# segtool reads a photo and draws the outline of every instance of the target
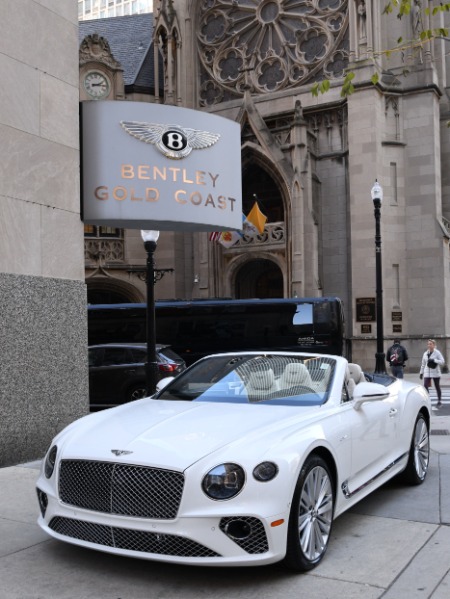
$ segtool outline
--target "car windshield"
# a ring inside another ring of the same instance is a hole
[[[155,399],[215,402],[242,403],[253,403],[273,405],[320,405],[327,400],[335,368],[335,360],[329,357],[313,355],[297,357],[293,355],[243,355],[229,356],[220,355],[206,358],[196,363],[187,371],[178,377],[157,395]]]

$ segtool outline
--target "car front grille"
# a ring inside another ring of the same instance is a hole
[[[60,465],[59,482],[59,494],[62,502],[71,506],[103,513],[155,519],[172,519],[176,518],[184,487],[184,477],[182,473],[148,467],[125,464],[79,460],[63,460]]]
[[[220,555],[195,541],[174,535],[157,533],[114,527],[62,517],[53,517],[49,524],[50,529],[61,535],[107,547],[140,552],[170,556],[203,558],[210,557],[221,557]]]

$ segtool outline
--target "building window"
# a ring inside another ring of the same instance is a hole
[[[98,226],[89,225],[85,224],[84,227],[84,236],[90,238],[123,238],[123,229],[111,227],[102,226],[96,227]]]

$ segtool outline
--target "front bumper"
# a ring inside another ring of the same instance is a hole
[[[178,517],[172,520],[159,520],[127,517],[84,510],[63,504],[55,497],[38,487],[38,495],[41,512],[38,524],[49,535],[59,540],[88,548],[119,555],[182,564],[221,566],[262,565],[280,561],[285,556],[288,519],[289,513],[281,513],[269,518],[254,513],[238,514],[229,512],[230,504],[225,504],[223,513]]]

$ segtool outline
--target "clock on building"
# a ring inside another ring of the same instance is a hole
[[[96,71],[90,71],[85,75],[84,80],[84,87],[87,93],[94,99],[100,99],[106,97],[109,93],[111,88],[109,79],[102,72]]]

